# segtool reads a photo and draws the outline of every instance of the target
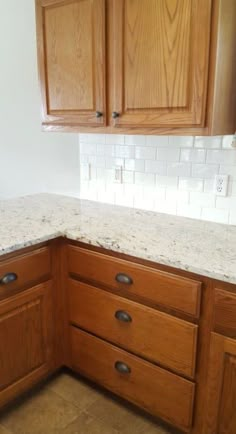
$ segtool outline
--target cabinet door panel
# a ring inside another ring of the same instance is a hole
[[[9,299],[0,303],[0,405],[26,388],[30,386],[30,379],[40,379],[45,373],[51,369],[53,362],[53,327],[52,304],[52,290],[51,283],[47,283],[35,287]]]
[[[123,0],[117,1],[113,0],[113,52],[114,94],[112,110],[121,114],[114,122],[116,126],[124,126],[147,127],[204,125],[205,119],[205,104],[208,73],[208,58],[211,10],[211,0]]]
[[[104,0],[61,0],[55,1],[37,0],[38,44],[40,75],[43,99],[43,121],[48,122],[88,125],[104,124],[105,118],[105,88],[104,84],[105,72],[105,13]],[[104,114],[100,118],[96,118],[96,111]]]
[[[236,430],[236,414],[235,410],[236,396],[236,341],[214,333],[212,333],[210,356],[210,361],[208,373],[208,385],[206,411],[207,411],[206,420],[204,431],[205,434],[235,434]]]

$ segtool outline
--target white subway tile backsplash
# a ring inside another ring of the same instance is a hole
[[[115,148],[115,155],[116,157],[125,158],[134,158],[135,154],[135,148],[130,146],[122,146],[116,145]]]
[[[140,185],[133,183],[135,184],[124,184],[124,194],[128,195],[132,195],[134,197],[139,195],[143,195],[145,187],[143,186],[145,185]],[[148,187],[148,192],[149,190],[153,191],[154,187],[155,186],[151,186],[150,189]]]
[[[177,206],[177,215],[185,217],[194,218],[195,218],[199,219],[201,216],[201,210],[202,210],[200,206],[192,205],[190,205],[186,203],[178,203]]]
[[[223,136],[222,143],[222,147],[225,149],[232,149],[233,136],[231,135],[226,135],[228,136]]]
[[[88,163],[84,164],[81,164],[80,167],[80,172],[81,180],[84,181],[89,181],[89,167]]]
[[[150,173],[154,173],[160,175],[166,175],[167,171],[167,165],[166,161],[165,163],[154,160],[145,160],[145,172]]]
[[[154,186],[155,184],[155,175],[151,173],[149,173],[135,172],[135,183],[139,185],[143,185]]]
[[[207,153],[207,163],[230,164],[236,164],[236,152],[233,150],[208,150]]]
[[[90,166],[94,166],[98,168],[105,168],[106,166],[106,158],[103,156],[89,156],[88,158],[88,162],[92,165]]]
[[[156,178],[156,185],[160,187],[173,188],[177,188],[178,182],[178,177],[174,177],[159,175],[157,175]]]
[[[125,159],[125,169],[128,170],[136,171],[140,172],[144,172],[145,170],[145,160],[137,159]]]
[[[228,191],[230,195],[235,196],[236,196],[236,181],[232,182],[230,182],[229,185]]]
[[[125,206],[135,207],[178,215],[223,223],[236,224],[236,149],[231,146],[233,136],[203,137],[150,136],[126,135],[82,134],[78,137],[80,141],[80,180],[81,184],[80,197],[110,203],[114,203]],[[215,195],[214,186],[215,175],[219,173],[230,176],[228,195],[224,197]],[[122,167],[122,183],[115,182],[115,167]],[[88,165],[90,165],[90,182],[88,178]]]
[[[202,192],[190,192],[190,204],[199,205],[197,206],[206,207],[215,207],[215,196],[211,194]]]
[[[132,171],[126,171],[126,170],[122,172],[123,181],[126,185],[127,183],[129,184],[133,184],[134,182],[134,172]]]
[[[82,184],[81,182],[80,191],[80,197],[83,199],[93,200],[96,201],[97,199],[97,190],[98,189],[91,187],[91,182],[85,181]]]
[[[118,205],[123,206],[134,207],[134,197],[131,193],[130,195],[122,193],[115,193],[115,204]]]
[[[87,155],[96,155],[96,150],[97,148],[96,143],[88,143],[82,142],[80,145],[80,147],[82,154]]]
[[[209,164],[198,164],[193,163],[192,166],[192,177],[195,178],[212,178],[217,174],[219,173],[219,165]]]
[[[165,161],[170,162],[178,162],[180,158],[180,149],[176,148],[171,149],[167,148],[157,148],[156,158],[157,160],[165,162]]]
[[[202,163],[205,161],[206,157],[206,151],[202,149],[181,149],[180,161],[185,162],[189,162]]]
[[[171,164],[167,164],[167,175],[170,176],[182,176],[180,177],[190,176],[191,172],[191,165],[186,163],[169,163]]]
[[[155,201],[154,210],[158,212],[175,215],[177,214],[177,206],[176,202],[168,201],[170,200],[159,200],[159,199]]]
[[[110,145],[98,144],[96,147],[96,154],[102,156],[115,156],[115,145]]]
[[[124,184],[116,183],[110,183],[106,185],[106,192],[110,194],[124,194]]]
[[[135,158],[138,159],[155,159],[156,155],[156,148],[152,147],[147,147],[137,146],[135,150]]]
[[[229,175],[233,178],[236,179],[236,165],[220,165],[219,172],[221,174],[225,174]]]
[[[231,210],[233,211],[230,211],[229,216],[229,224],[234,225],[236,225],[236,212],[235,210]]]
[[[163,187],[161,187],[157,186],[154,192],[155,198],[155,200],[160,200],[161,198],[163,201],[166,197],[166,189]]]
[[[124,158],[112,157],[106,157],[105,160],[105,166],[107,169],[111,169],[115,167],[113,166],[120,166],[124,167],[124,160],[125,162]],[[102,167],[101,165],[100,167]]]
[[[146,210],[153,210],[155,201],[153,194],[149,194],[149,196],[135,196],[134,199],[134,207]]]
[[[107,188],[111,183],[112,185],[115,181],[115,168],[113,167],[114,168],[103,170],[102,173],[103,171],[101,178],[99,179],[105,179],[105,180],[108,185]],[[100,173],[101,175],[101,171],[100,169]]]
[[[171,190],[171,189],[166,191],[166,200],[168,200],[174,202],[188,203],[189,201],[189,192],[185,191],[175,190]]]
[[[103,181],[104,183],[104,185],[107,179],[106,174],[106,170],[103,169],[105,168],[97,168],[97,172],[96,170],[97,176],[97,183],[99,180],[99,182]],[[96,186],[95,184],[95,188],[96,190]]]
[[[236,196],[228,197],[222,197],[218,196],[216,200],[216,208],[221,209],[227,209],[232,211],[236,211]]]
[[[99,190],[97,194],[97,199],[98,201],[103,203],[114,204],[115,202],[115,193],[110,191],[103,190]]]
[[[119,145],[124,145],[125,137],[124,135],[114,134],[109,134],[105,136],[105,142],[106,144]]]
[[[151,135],[146,137],[146,142],[147,146],[162,147],[170,146],[169,145],[169,137],[167,136],[159,136]]]
[[[220,149],[222,145],[222,137],[220,136],[211,137],[197,136],[199,137],[195,137],[194,146],[194,147],[198,148],[211,149]]]
[[[146,136],[138,135],[126,135],[125,138],[125,144],[128,145],[145,146],[146,142]]]
[[[81,153],[80,156],[80,164],[84,164],[88,163],[88,156],[84,154]]]
[[[203,191],[204,183],[203,179],[193,178],[179,178],[179,190],[192,191],[202,192]]]
[[[219,209],[211,208],[203,208],[202,211],[202,217],[204,220],[227,224],[229,219],[229,215],[228,211]]]
[[[193,147],[194,142],[194,138],[191,136],[170,136],[169,139],[169,148],[177,147],[178,148],[189,148]]]
[[[214,194],[215,186],[215,179],[213,178],[211,179],[205,179],[204,182],[204,192]]]

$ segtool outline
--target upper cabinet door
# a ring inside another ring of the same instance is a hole
[[[152,127],[182,127],[205,126],[206,97],[207,89],[212,2],[211,0],[112,0],[112,7],[112,54],[113,96],[110,109],[113,113],[114,126],[139,128]]]
[[[105,0],[36,0],[37,13],[38,56],[41,88],[43,102],[42,107],[43,124],[70,125],[104,125],[106,120],[105,93]]]

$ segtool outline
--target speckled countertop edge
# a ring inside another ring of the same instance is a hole
[[[113,252],[121,253],[169,266],[219,280],[236,284],[236,227],[201,221],[151,212],[104,204],[64,196],[45,194],[40,194],[0,202],[0,256],[62,236],[98,247],[102,247]]]

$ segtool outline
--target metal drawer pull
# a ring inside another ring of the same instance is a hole
[[[116,311],[115,316],[115,318],[119,320],[119,321],[126,322],[132,322],[132,318],[127,312],[119,310],[120,311]]]
[[[114,111],[113,113],[112,111],[112,118],[115,119],[119,117],[121,115],[119,113]]]
[[[13,273],[8,273],[3,276],[0,280],[0,285],[6,285],[13,282],[17,280],[18,277],[17,274],[12,272]]]
[[[96,111],[95,116],[96,114],[96,118],[100,118],[103,117],[103,113],[99,111]]]
[[[118,283],[129,284],[130,286],[133,282],[133,279],[129,276],[123,273],[118,273],[115,278]]]
[[[131,368],[126,364],[122,362],[118,361],[114,364],[115,368],[119,373],[124,374],[130,374],[131,372]]]

